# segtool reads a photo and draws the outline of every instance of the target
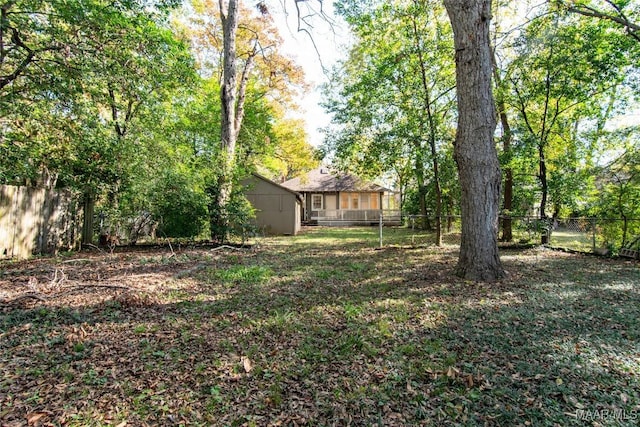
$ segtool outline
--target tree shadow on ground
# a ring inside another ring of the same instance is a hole
[[[71,307],[35,301],[24,307],[2,310],[2,388],[7,391],[0,414],[3,424],[24,422],[30,415],[44,413],[43,419],[71,425],[98,425],[102,423],[220,425],[295,423],[299,425],[403,425],[412,424],[435,425],[583,425],[579,411],[596,410],[626,411],[598,422],[611,425],[633,425],[640,403],[639,363],[640,295],[637,265],[533,250],[508,254],[504,261],[512,276],[499,284],[468,283],[451,276],[456,249],[390,249],[378,251],[358,245],[266,247],[247,255],[225,253],[214,260],[204,256],[171,271],[153,299],[118,298],[115,290],[98,301]]]

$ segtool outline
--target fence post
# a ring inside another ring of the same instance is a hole
[[[379,224],[379,247],[382,248],[383,246],[383,213],[384,212],[380,211]]]

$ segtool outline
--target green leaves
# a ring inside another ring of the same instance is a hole
[[[428,179],[433,184],[439,177],[431,179],[435,172],[434,163],[444,163],[451,154],[446,148],[452,141],[455,114],[453,110],[454,83],[453,40],[445,11],[439,2],[406,2],[378,4],[374,2],[364,5],[342,2],[339,8],[345,16],[357,38],[348,58],[341,66],[342,73],[334,77],[331,88],[327,87],[328,99],[326,107],[334,116],[333,126],[329,131],[324,150],[334,154],[334,162],[342,169],[348,169],[366,176],[391,174],[401,188],[408,185],[414,188],[423,186]]]
[[[526,25],[511,44],[508,40],[501,43],[512,48],[500,56],[512,59],[505,65],[503,85],[499,90],[509,107],[509,115],[514,117],[514,155],[509,165],[513,168],[517,187],[526,188],[531,176],[537,176],[541,215],[548,214],[547,197],[555,215],[579,212],[588,200],[586,196],[594,189],[593,162],[607,145],[607,123],[628,105],[635,75],[637,71],[637,49],[632,40],[609,22],[574,14],[556,13],[542,13]]]
[[[2,25],[3,35],[14,34],[12,43],[2,43],[0,74],[7,84],[0,88],[0,103],[7,126],[2,129],[3,138],[32,147],[27,154],[15,153],[33,163],[30,169],[11,177],[9,173],[2,174],[16,184],[46,169],[63,178],[66,185],[72,184],[78,188],[95,185],[90,183],[96,176],[94,169],[102,169],[101,179],[106,179],[106,171],[118,169],[119,157],[134,150],[114,149],[111,131],[121,137],[128,133],[143,109],[158,100],[160,89],[166,90],[190,80],[193,73],[189,55],[185,48],[160,21],[153,21],[164,13],[160,4],[151,5],[147,2],[125,1],[110,3],[99,1],[57,1],[39,2],[24,0],[5,5]],[[0,170],[9,170],[12,165],[0,160]],[[25,68],[16,74],[15,69],[23,63]]]
[[[10,300],[0,312],[0,384],[6,392],[0,422],[4,424],[44,423],[77,426],[166,424],[168,420],[189,425],[228,425],[275,420],[288,424],[339,424],[349,417],[354,425],[423,425],[506,425],[575,425],[577,410],[609,410],[632,415],[640,403],[637,349],[640,326],[640,298],[636,263],[536,250],[512,251],[504,258],[511,277],[499,284],[466,283],[449,274],[455,264],[455,248],[372,250],[366,236],[373,238],[372,230],[318,228],[300,236],[264,240],[265,244],[243,251],[197,247],[133,249],[61,259],[52,258],[5,264],[0,276],[3,296]],[[19,298],[31,276],[47,288],[45,301]],[[67,279],[50,288],[53,272],[63,270]],[[332,269],[334,278],[318,277],[318,271]]]

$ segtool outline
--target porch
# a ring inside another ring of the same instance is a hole
[[[401,210],[396,210],[386,209],[382,210],[378,209],[324,209],[322,210],[314,210],[310,211],[309,220],[310,224],[326,226],[370,225],[378,225],[382,216],[383,225],[401,225]]]

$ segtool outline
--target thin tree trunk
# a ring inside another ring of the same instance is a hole
[[[513,241],[513,186],[514,182],[513,177],[513,171],[510,166],[505,169],[503,204],[504,216],[502,222],[502,242],[509,242]],[[510,141],[511,137],[510,136],[503,139],[503,149],[509,158],[511,151]]]
[[[503,209],[504,215],[502,222],[502,241],[510,243],[513,239],[512,223],[513,195],[513,171],[510,164],[512,157],[511,143],[513,134],[508,119],[505,101],[503,95],[498,95],[496,101],[497,109],[503,133],[502,139],[504,158],[507,165],[504,170],[504,176]],[[492,64],[494,80],[497,87],[501,86],[502,80],[499,72],[494,50],[492,48]]]
[[[85,193],[83,201],[83,216],[82,239],[82,244],[87,245],[94,243],[93,242],[94,210],[95,206],[95,195],[90,191]]]
[[[540,143],[539,147],[539,178],[541,186],[541,191],[542,193],[540,205],[540,219],[546,219],[547,217],[546,211],[548,196],[548,186],[547,171],[544,147]]]
[[[438,246],[442,246],[442,192],[440,184],[439,175],[437,155],[435,144],[435,138],[430,142],[432,154],[432,159],[434,171],[434,183],[436,195],[436,225],[435,223],[436,231],[435,244]]]
[[[623,220],[623,227],[622,242],[621,247],[625,247],[627,243],[628,223],[628,218],[625,213],[624,204],[623,204],[625,189],[625,185],[620,185],[620,190],[618,194],[617,206],[619,214]]]
[[[431,227],[428,216],[426,199],[427,189],[425,184],[424,171],[424,161],[422,155],[422,148],[420,143],[416,142],[415,144],[416,150],[416,156],[414,169],[418,191],[420,214],[419,229],[430,229]]]
[[[538,140],[539,168],[539,178],[541,186],[541,190],[542,194],[540,206],[540,218],[544,221],[547,217],[546,211],[548,196],[548,181],[545,151],[547,144],[550,131],[559,113],[557,107],[552,118],[548,118],[551,100],[551,70],[547,67],[545,79],[545,99],[540,136]],[[548,233],[542,233],[542,244],[547,244],[549,238]],[[549,59],[553,56],[554,46],[550,46]]]
[[[436,212],[435,225],[436,231],[435,242],[437,246],[442,246],[442,193],[440,184],[439,167],[437,154],[435,122],[432,109],[430,92],[427,80],[427,75],[422,48],[419,38],[419,34],[416,21],[414,16],[412,23],[413,25],[415,47],[418,54],[421,74],[421,81],[424,91],[423,95],[424,109],[427,116],[428,130],[427,128],[429,146],[431,154],[434,177],[434,181]],[[421,127],[425,127],[424,126],[421,119]]]
[[[453,229],[454,213],[454,201],[452,197],[448,195],[447,202],[447,233],[451,233]]]
[[[462,221],[462,231],[460,253],[456,271],[456,275],[470,280],[493,281],[500,279],[505,275],[499,258],[497,240],[497,225],[500,197],[501,175],[495,144],[493,139],[496,126],[496,118],[491,79],[492,70],[491,51],[489,39],[489,25],[491,17],[491,0],[444,0],[453,28],[456,53],[456,71],[458,114],[458,126],[455,143],[455,159],[457,164],[462,193],[461,205]]]

